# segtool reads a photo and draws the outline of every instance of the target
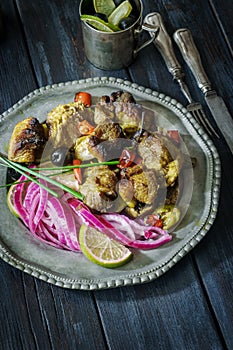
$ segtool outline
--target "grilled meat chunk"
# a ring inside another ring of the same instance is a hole
[[[123,138],[124,136],[122,129],[118,123],[114,123],[110,122],[111,123],[106,123],[98,125],[95,129],[93,134],[102,141],[109,140],[114,140],[118,138]]]
[[[63,145],[70,147],[74,144],[75,140],[80,136],[77,126],[78,122],[83,120],[81,112],[84,112],[85,107],[83,103],[77,102],[73,102],[68,104],[61,104],[56,107],[48,113],[46,123],[48,127],[49,131],[49,138],[55,148]]]
[[[84,203],[90,207],[90,208],[95,210],[99,212],[108,212],[113,205],[113,200],[117,197],[116,190],[116,185],[118,180],[116,174],[112,171],[106,166],[99,166],[97,167],[89,168],[84,171],[84,181],[82,185],[80,185],[79,190],[84,196]]]
[[[132,94],[128,92],[120,90],[121,91],[113,92],[111,95],[110,99],[112,102],[116,102],[131,103],[136,103],[136,102]]]
[[[180,195],[181,190],[181,186],[180,182],[176,181],[174,185],[172,186],[167,187],[167,191],[165,203],[167,205],[176,205],[179,197]]]
[[[75,157],[83,161],[84,160],[90,160],[95,158],[102,162],[103,161],[107,161],[119,158],[124,147],[129,146],[132,142],[129,140],[124,138],[121,127],[116,123],[105,123],[97,126],[94,131],[92,135],[80,138],[77,139],[74,147],[75,149]]]
[[[11,136],[8,152],[8,158],[13,161],[21,163],[31,163],[37,161],[40,157],[41,153],[46,142],[46,138],[43,126],[39,122],[35,117],[29,117],[18,123],[16,125]]]
[[[164,169],[165,177],[167,185],[168,186],[174,186],[175,183],[177,178],[178,178],[179,171],[179,167],[178,160],[173,160],[173,161],[168,163]]]
[[[114,160],[115,159],[119,159],[121,155],[124,148],[131,146],[132,142],[128,139],[120,138],[121,139],[109,140],[95,143],[91,148],[90,145],[90,141],[89,144],[89,150],[91,154],[101,162],[106,161]]]
[[[94,112],[94,121],[97,125],[107,123],[114,120],[115,116],[115,109],[113,105],[110,101],[110,98],[107,96],[102,96],[99,102],[96,104]]]
[[[158,190],[158,186],[154,172],[152,170],[148,170],[144,169],[141,165],[138,164],[131,167],[126,168],[122,170],[122,177],[130,181],[132,184],[134,192],[134,199],[142,203],[149,204],[153,204],[154,201]],[[129,185],[128,188],[131,192],[130,186]],[[126,195],[124,196],[128,197],[130,196]]]
[[[115,103],[114,104],[115,108],[116,120],[121,126],[125,133],[131,133],[136,132],[141,125],[142,115],[141,106],[127,102],[117,102]]]
[[[156,171],[161,171],[167,164],[173,160],[168,150],[163,142],[157,137],[152,135],[148,135],[150,136],[143,138],[141,142],[139,143],[138,148],[139,155],[143,158],[143,164],[149,169],[153,169]]]
[[[94,152],[92,152],[93,136],[91,135],[87,135],[89,136],[84,136],[77,138],[77,139],[74,145],[75,157],[75,158],[80,160],[83,161],[89,161],[95,158],[96,158]],[[96,137],[96,141],[98,141]]]

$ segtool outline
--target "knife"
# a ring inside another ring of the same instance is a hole
[[[206,102],[215,120],[217,125],[221,131],[232,153],[233,153],[233,120],[222,98],[223,97],[218,96],[215,90],[212,89],[211,84],[204,70],[199,53],[194,42],[190,30],[183,28],[176,31],[173,36],[181,52],[184,59],[190,68],[197,82],[198,86],[204,94]]]

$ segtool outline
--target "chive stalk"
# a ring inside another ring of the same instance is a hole
[[[12,162],[5,158],[4,159],[1,155],[0,159],[6,164],[10,167],[16,170],[22,175],[23,175],[29,180],[35,183],[39,186],[44,189],[48,192],[54,196],[58,198],[58,194],[53,190],[49,188],[42,183],[41,183],[33,177],[29,175],[29,174],[33,175],[38,173],[35,173],[28,171],[28,174],[25,170],[25,167],[18,164]],[[44,177],[36,176],[38,177],[43,179]],[[47,182],[47,178],[44,178],[45,181],[46,180]],[[27,170],[29,170],[28,168]]]
[[[61,183],[45,175],[33,170],[34,169],[27,168],[26,171],[24,166],[18,163],[14,163],[1,155],[0,156],[1,161],[17,171],[22,175],[23,175],[28,179],[37,184],[51,194],[58,198],[59,197],[58,193],[44,185],[38,181],[35,177],[39,178],[40,178],[57,187],[71,194],[75,197],[81,200],[83,200],[83,195],[80,193]],[[32,175],[36,177],[30,176]]]
[[[33,168],[33,170],[38,171],[42,170],[44,171],[61,170],[71,170],[77,168],[83,168],[99,166],[104,165],[118,165],[120,162],[116,160],[117,161],[110,161],[94,163],[86,163],[78,165],[73,165],[58,167],[39,167]]]
[[[60,196],[56,192],[38,181],[37,178],[42,179],[55,186],[71,194],[78,199],[83,200],[83,195],[79,192],[76,191],[54,179],[49,177],[56,174],[50,174],[46,175],[39,172],[40,171],[52,171],[56,170],[56,171],[60,170],[66,172],[76,168],[84,168],[105,165],[115,165],[119,164],[119,161],[110,161],[94,163],[90,163],[77,165],[64,166],[60,167],[36,167],[32,169],[30,168],[26,168],[22,165],[9,160],[7,157],[0,153],[0,159],[3,163],[0,165],[6,166],[12,168],[22,175],[23,175],[29,180],[35,183],[47,191],[54,196],[56,197]],[[10,186],[11,184],[7,184],[5,185],[0,187],[0,188]],[[12,184],[19,183],[17,181]],[[59,172],[55,175],[60,174]]]

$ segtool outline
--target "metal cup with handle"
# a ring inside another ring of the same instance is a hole
[[[134,11],[137,13],[137,17],[135,21],[129,28],[115,32],[104,32],[96,29],[87,23],[82,21],[82,30],[85,54],[91,63],[98,68],[105,70],[113,70],[128,67],[134,60],[138,52],[152,42],[158,33],[158,27],[150,28],[144,27],[142,23],[142,18],[143,6],[141,0],[131,0]],[[82,0],[80,4],[79,11],[80,16],[85,14],[89,14],[92,7],[93,9],[93,0]],[[151,38],[139,46],[139,41],[140,35],[143,30],[149,30],[153,37]]]

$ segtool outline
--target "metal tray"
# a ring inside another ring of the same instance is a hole
[[[0,222],[0,255],[3,260],[15,267],[29,274],[52,284],[66,288],[89,290],[113,288],[123,286],[144,283],[155,279],[167,271],[174,265],[204,237],[213,223],[217,212],[220,187],[220,162],[218,154],[213,143],[201,127],[184,107],[174,99],[163,94],[119,78],[103,77],[56,84],[41,88],[32,92],[0,116],[0,151],[5,151],[15,124],[19,121],[29,116],[35,116],[41,121],[45,120],[48,112],[60,103],[67,103],[73,100],[75,92],[83,90],[89,91],[95,97],[109,94],[114,91],[121,90],[126,90],[132,93],[137,101],[154,111],[157,124],[167,129],[179,129],[190,156],[197,158],[197,164],[193,171],[193,190],[188,209],[180,224],[176,229],[173,240],[157,249],[137,252],[131,262],[121,267],[114,269],[107,269],[89,262],[82,254],[59,250],[37,241],[30,235],[22,223],[10,213],[6,201],[6,188],[0,188],[1,197],[0,206],[1,217]],[[0,167],[1,185],[6,182],[6,168]]]

